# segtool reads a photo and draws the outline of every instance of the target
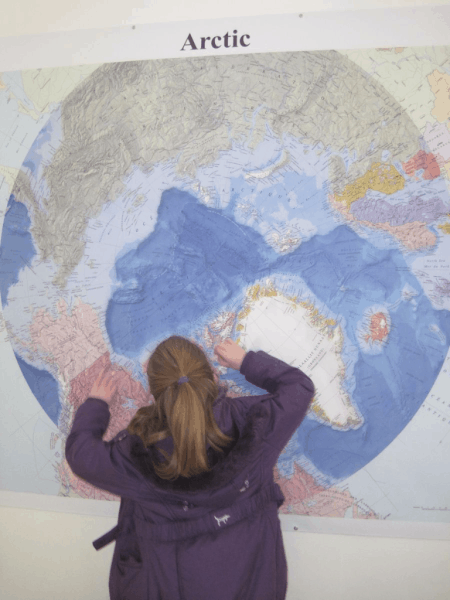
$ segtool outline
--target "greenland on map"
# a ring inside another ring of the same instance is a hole
[[[184,335],[204,347],[221,382],[233,396],[261,394],[239,374],[214,363],[213,347],[228,336],[248,350],[264,350],[305,371],[315,381],[316,393],[306,418],[281,454],[274,475],[286,498],[280,513],[318,517],[450,523],[450,387],[448,353],[450,342],[450,47],[434,47],[261,54],[142,61],[1,73],[0,78],[1,342],[2,370],[16,384],[2,401],[0,448],[3,490],[92,499],[118,499],[74,476],[64,458],[64,445],[75,414],[105,364],[121,367],[122,381],[112,403],[108,440],[125,428],[137,409],[152,401],[144,375],[147,358],[160,341],[172,334]]]

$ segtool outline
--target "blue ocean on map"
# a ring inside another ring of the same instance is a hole
[[[278,255],[255,229],[235,222],[233,201],[225,210],[212,209],[200,204],[194,196],[174,188],[163,192],[154,231],[136,247],[123,254],[115,264],[116,287],[108,304],[106,326],[114,351],[132,358],[138,357],[146,347],[174,333],[189,335],[236,297],[241,297],[242,290],[260,280],[276,274],[300,276],[318,299],[346,323],[345,336],[358,348],[356,324],[365,310],[373,304],[396,305],[390,314],[391,326],[390,338],[382,353],[375,355],[359,351],[354,370],[356,383],[352,397],[364,419],[364,424],[356,430],[339,431],[308,417],[295,435],[305,457],[324,474],[336,479],[341,479],[357,471],[384,449],[400,432],[414,415],[433,384],[446,354],[450,337],[450,316],[447,311],[435,311],[397,249],[380,250],[356,234],[346,225],[337,226],[328,233],[315,236],[287,255]],[[406,285],[417,291],[414,302],[398,301]],[[436,325],[446,338],[446,343],[434,332]],[[241,377],[238,385],[246,386]]]
[[[2,305],[4,306],[7,302],[8,289],[19,281],[19,272],[25,268],[30,268],[30,263],[36,252],[30,231],[31,221],[26,206],[22,203],[16,201],[14,195],[10,195],[5,216],[2,233],[0,248],[0,288]]]
[[[53,422],[57,425],[61,409],[61,405],[59,399],[59,385],[56,379],[46,370],[37,368],[23,360],[16,352],[15,355],[22,373],[30,388],[42,407]]]
[[[30,264],[36,252],[30,231],[31,222],[26,206],[22,203],[16,201],[12,194],[9,199],[3,227],[0,249],[0,286],[2,306],[6,305],[9,288],[18,282],[20,270],[30,268]],[[61,407],[59,400],[59,385],[55,378],[46,370],[36,368],[25,361],[15,352],[19,366],[31,390],[49,417],[57,424]]]

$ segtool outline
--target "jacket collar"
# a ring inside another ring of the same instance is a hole
[[[132,436],[131,455],[139,471],[159,489],[172,492],[185,492],[212,491],[234,483],[238,485],[239,476],[245,469],[258,455],[261,451],[261,444],[257,442],[264,437],[264,427],[268,417],[268,410],[265,404],[257,403],[250,408],[245,419],[245,423],[239,431],[237,439],[223,453],[213,452],[213,460],[214,466],[207,472],[188,478],[180,477],[172,481],[166,480],[157,476],[152,463],[157,460],[158,453],[155,447],[145,448],[141,439],[137,436]]]

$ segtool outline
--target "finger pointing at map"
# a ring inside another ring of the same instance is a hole
[[[246,353],[240,346],[230,339],[229,338],[216,346],[214,352],[220,365],[237,370],[239,370]]]

